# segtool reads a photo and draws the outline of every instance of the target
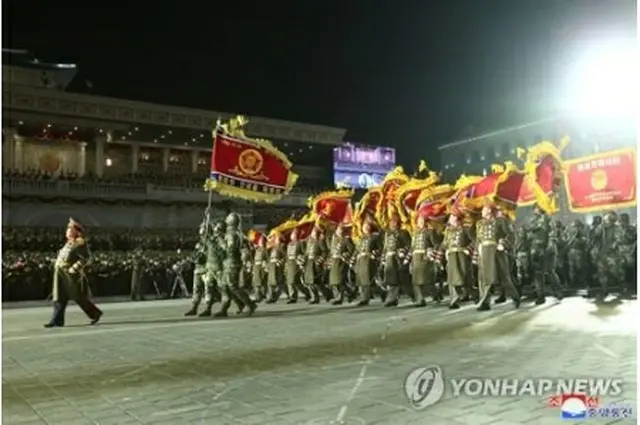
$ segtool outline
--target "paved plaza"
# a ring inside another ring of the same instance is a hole
[[[561,424],[559,409],[547,408],[547,400],[532,396],[484,398],[453,397],[449,387],[441,401],[421,411],[411,410],[404,388],[405,377],[416,367],[440,365],[446,378],[484,377],[528,378],[621,378],[624,382],[623,395],[603,401],[636,403],[636,302],[614,302],[600,307],[578,297],[537,307],[526,303],[516,312],[508,302],[488,312],[476,312],[472,307],[450,312],[445,306],[387,309],[375,305],[360,309],[349,306],[261,305],[253,318],[203,319],[182,317],[189,301],[181,300],[103,304],[105,315],[100,323],[92,328],[77,306],[69,307],[65,329],[43,329],[51,309],[40,307],[3,310],[3,424],[98,424],[102,425],[157,424],[391,425],[414,424],[472,425]],[[585,423],[636,423],[635,419],[589,420]]]

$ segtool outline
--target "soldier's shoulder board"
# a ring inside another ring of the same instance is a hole
[[[82,246],[86,244],[86,240],[85,239],[80,237],[75,239],[74,242],[77,246]]]

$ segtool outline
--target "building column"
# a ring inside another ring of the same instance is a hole
[[[169,168],[170,149],[168,148],[164,148],[162,154],[162,160],[163,172],[167,172]]]
[[[95,137],[95,173],[98,178],[102,178],[104,174],[105,158],[104,154],[106,138],[101,136]]]
[[[77,171],[78,176],[81,177],[85,176],[86,172],[86,151],[87,143],[85,142],[80,142],[79,145]]]
[[[23,138],[16,134],[14,137],[14,163],[13,168],[19,172],[24,172],[24,163],[23,142]]]
[[[199,152],[195,150],[194,149],[191,153],[191,169],[192,173],[196,174],[198,171],[198,166]]]
[[[3,158],[3,162],[2,164],[4,171],[14,170],[15,164],[15,141],[17,133],[17,130],[13,128],[5,128],[3,132],[3,147],[2,152]]]
[[[132,145],[132,162],[131,173],[135,174],[138,172],[139,152],[139,146],[137,145]]]

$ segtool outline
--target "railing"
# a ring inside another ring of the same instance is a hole
[[[11,195],[30,195],[44,197],[52,197],[63,196],[75,198],[93,199],[130,200],[144,200],[172,202],[207,202],[208,194],[199,188],[188,188],[168,186],[159,186],[151,184],[102,183],[97,182],[51,180],[38,180],[3,178],[2,183],[3,193]],[[311,192],[290,194],[275,204],[291,206],[304,206]],[[218,202],[228,199],[214,193],[213,200]]]

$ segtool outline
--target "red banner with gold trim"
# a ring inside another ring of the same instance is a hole
[[[335,225],[342,223],[350,207],[352,195],[355,193],[351,190],[335,190],[321,193],[310,199],[309,204],[313,213],[324,221],[328,222],[330,224]]]
[[[569,208],[574,212],[586,212],[629,207],[636,205],[636,150],[631,148],[622,150],[611,151],[565,161],[565,185],[569,202]]]
[[[290,192],[298,176],[291,171],[291,163],[286,156],[266,140],[245,138],[242,128],[248,122],[243,118],[238,116],[237,121],[231,120],[229,125],[219,126],[214,133],[214,141],[211,159],[211,172],[210,177],[204,188],[208,190],[214,190],[222,195],[233,196],[253,201],[273,202],[278,200]]]

